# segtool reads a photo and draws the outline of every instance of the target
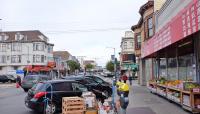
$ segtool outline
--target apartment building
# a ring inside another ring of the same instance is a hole
[[[28,31],[6,31],[0,32],[0,74],[8,74],[11,72],[17,71],[18,70],[22,70],[27,66],[46,66],[48,63],[49,62],[53,61],[53,48],[54,44],[49,43],[49,40],[44,34],[37,30],[32,30]]]
[[[120,67],[121,71],[124,71],[125,72],[129,70],[133,70],[134,69],[135,59],[135,48],[134,37],[134,33],[131,31],[127,31],[126,30],[125,35],[126,36],[122,37],[121,44],[120,61]]]

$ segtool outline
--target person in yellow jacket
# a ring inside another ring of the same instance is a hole
[[[129,91],[129,85],[125,83],[118,81],[116,84],[117,88],[117,92],[119,96],[122,94],[125,96],[123,97],[128,97]]]

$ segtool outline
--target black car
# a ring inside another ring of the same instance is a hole
[[[16,82],[16,78],[12,75],[6,75],[9,80],[9,82]]]
[[[5,83],[5,82],[9,82],[10,81],[9,78],[5,75],[0,75],[0,82]]]
[[[70,80],[51,80],[49,81],[41,82],[33,86],[28,92],[28,94],[25,99],[25,105],[29,108],[39,112],[48,111],[52,110],[53,113],[58,112],[60,112],[62,108],[62,97],[64,97],[81,96],[83,92],[90,90],[88,87],[76,81]],[[103,94],[100,92],[96,91],[95,94],[98,95]],[[47,105],[45,105],[45,101],[48,100],[49,98],[49,101]],[[53,100],[50,100],[51,99]],[[51,101],[53,102],[50,102]],[[50,108],[51,107],[53,108]]]
[[[112,88],[111,84],[108,83],[102,80],[97,77],[94,79],[94,77],[90,76],[67,76],[69,77],[65,77],[65,79],[70,80],[75,80],[85,85],[90,88],[92,88],[93,91],[98,91],[102,92],[105,96],[110,97],[112,94]]]

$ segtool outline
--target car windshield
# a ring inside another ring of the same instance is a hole
[[[35,84],[32,88],[33,90],[40,91],[45,91],[47,85],[44,83],[37,83],[39,84]]]
[[[26,76],[24,79],[24,80],[29,81],[33,81],[37,80],[37,76]]]

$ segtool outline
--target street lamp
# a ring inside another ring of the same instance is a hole
[[[113,49],[114,53],[114,75],[115,73],[113,82],[112,87],[112,103],[113,107],[112,105],[113,109],[115,106],[115,84],[117,80],[116,71],[116,63],[117,65],[116,61],[117,63],[115,56],[115,48],[113,47],[105,47],[108,48]]]

